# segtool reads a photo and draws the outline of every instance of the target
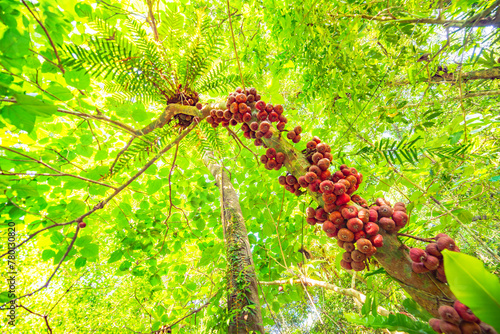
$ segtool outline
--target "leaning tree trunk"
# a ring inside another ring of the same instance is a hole
[[[428,311],[435,316],[439,316],[437,311],[440,305],[447,304],[452,304],[455,298],[447,285],[435,279],[430,273],[420,274],[414,273],[411,267],[411,260],[404,244],[402,244],[395,234],[386,233],[381,230],[384,240],[384,246],[377,249],[377,253],[374,256],[379,263],[394,280],[419,304]],[[275,148],[277,152],[281,152],[285,154],[286,158],[284,164],[288,171],[297,178],[305,174],[310,164],[301,152],[292,146],[290,142],[283,138],[278,130],[271,128],[274,136],[270,139],[262,138],[266,146]],[[308,191],[309,193],[320,206],[325,206],[320,194]],[[327,242],[326,236],[324,241]]]
[[[211,173],[216,178],[216,183],[220,190],[222,219],[228,265],[227,276],[227,282],[229,291],[228,302],[228,309],[232,318],[229,325],[229,333],[234,334],[234,333],[243,334],[252,331],[264,333],[263,323],[261,313],[256,276],[244,219],[241,210],[238,197],[227,174],[223,168],[214,158],[213,154],[210,152],[204,160]]]

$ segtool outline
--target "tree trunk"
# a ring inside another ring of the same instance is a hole
[[[243,334],[252,331],[264,333],[263,323],[262,318],[259,299],[257,281],[246,228],[241,209],[238,196],[235,191],[226,172],[222,167],[214,158],[213,154],[209,152],[204,160],[211,173],[216,178],[216,183],[220,190],[222,219],[228,265],[227,272],[227,282],[229,291],[228,302],[228,309],[232,318],[229,325],[229,333],[234,334],[234,333]]]
[[[374,256],[379,263],[394,280],[398,282],[407,293],[412,296],[414,300],[434,316],[438,316],[438,309],[440,305],[447,304],[452,304],[455,298],[448,286],[434,278],[432,274],[428,273],[422,274],[417,274],[412,271],[411,264],[411,260],[405,246],[401,242],[396,235],[387,233],[381,230],[384,240],[384,246],[379,248]],[[291,143],[282,136],[278,130],[271,128],[274,136],[270,139],[263,139],[266,146],[275,148],[277,152],[282,152],[286,155],[285,166],[289,172],[293,174],[296,178],[305,174],[310,164],[301,152],[294,148]],[[308,191],[318,205],[324,206],[321,194]],[[325,235],[324,242],[330,242]]]

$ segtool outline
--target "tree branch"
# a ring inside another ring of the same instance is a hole
[[[302,279],[286,280],[279,280],[268,282],[259,282],[260,285],[285,285],[293,283],[294,284],[304,284],[308,286],[312,286],[321,287],[326,289],[331,290],[337,293],[354,298],[363,304],[366,300],[366,296],[362,293],[354,289],[348,288],[349,289],[339,287],[329,283],[312,279],[311,278],[303,277]],[[388,310],[378,305],[377,312],[383,316],[387,316],[391,313]]]

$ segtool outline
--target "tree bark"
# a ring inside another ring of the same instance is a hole
[[[431,273],[419,274],[414,273],[411,267],[411,260],[407,251],[407,247],[399,240],[395,234],[386,233],[381,229],[384,240],[384,246],[379,248],[374,256],[379,263],[386,271],[413,299],[430,313],[438,317],[438,307],[444,304],[451,305],[456,298],[454,296],[447,285],[434,278]],[[290,142],[283,137],[277,129],[271,128],[274,136],[270,139],[263,139],[266,146],[275,148],[277,152],[281,152],[285,154],[286,158],[284,164],[288,171],[297,178],[305,174],[310,164],[301,152],[294,148]],[[321,194],[308,191],[311,196],[320,206],[324,206]]]
[[[259,332],[263,334],[264,330],[259,299],[257,281],[247,231],[241,210],[238,196],[227,174],[223,168],[214,158],[213,154],[210,151],[204,159],[205,164],[216,179],[216,183],[220,190],[222,219],[228,266],[227,270],[228,298],[228,309],[232,318],[229,325],[229,333],[234,334],[239,334],[248,333],[251,331]]]

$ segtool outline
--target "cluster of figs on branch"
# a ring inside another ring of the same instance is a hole
[[[437,241],[429,243],[424,250],[419,248],[414,248],[410,249],[410,257],[412,260],[412,268],[414,272],[419,273],[433,272],[438,280],[444,283],[447,283],[444,269],[442,251],[446,249],[456,252],[460,252],[459,248],[456,246],[455,241],[446,234],[440,233],[434,239]]]
[[[378,197],[372,206],[359,195],[355,194],[363,180],[363,176],[353,167],[342,165],[332,173],[330,169],[333,158],[331,147],[315,136],[309,141],[302,152],[310,164],[306,173],[298,178],[288,172],[286,176],[280,176],[278,181],[288,191],[298,196],[304,193],[302,188],[321,195],[324,206],[306,208],[307,222],[311,225],[321,224],[323,230],[328,237],[337,239],[337,245],[346,251],[342,255],[341,266],[347,270],[361,271],[368,267],[370,258],[377,252],[377,248],[383,247],[384,237],[379,233],[382,228],[388,234],[396,233],[406,225],[409,219],[405,203],[399,202],[392,206],[390,202]],[[272,105],[263,101],[255,88],[243,89],[239,87],[229,95],[226,102],[226,110],[212,110],[206,120],[215,128],[233,126],[242,123],[241,128],[246,138],[253,139],[256,146],[262,146],[267,149],[260,159],[267,170],[279,170],[285,162],[286,158],[285,154],[265,145],[263,138],[270,139],[273,135],[271,129],[272,123],[276,123],[276,129],[280,132],[286,132],[286,137],[294,143],[300,143],[302,128],[297,126],[291,130],[284,130],[287,123],[282,104]],[[430,319],[429,324],[437,333],[454,334],[477,334],[481,333],[498,334],[493,328],[478,319],[466,305],[456,301],[453,307],[444,305],[439,308],[440,319]],[[441,253],[444,249],[459,252],[458,248],[450,237],[439,233],[425,249],[413,248],[409,251],[413,270],[417,274],[433,272],[438,280],[447,283]],[[197,107],[202,109],[198,102]]]
[[[444,305],[439,308],[438,311],[441,319],[433,318],[429,320],[429,324],[432,328],[432,329],[438,333],[451,334],[479,334],[483,333],[492,334],[498,334],[493,327],[483,322],[465,305],[459,301],[457,299],[452,306]]]

